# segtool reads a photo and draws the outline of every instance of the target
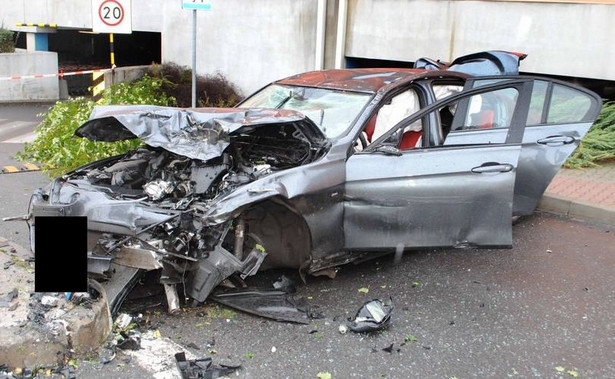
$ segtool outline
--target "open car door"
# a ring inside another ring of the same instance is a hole
[[[576,148],[598,116],[602,102],[598,95],[586,89],[556,80],[532,78],[533,86],[529,110],[525,123],[514,194],[513,215],[528,215],[533,213],[542,195],[561,166]],[[510,104],[503,104],[499,107],[491,107],[490,102],[494,100],[485,94],[479,102],[472,103],[466,102],[460,103],[460,110],[456,113],[450,133],[444,144],[449,145],[471,142],[487,143],[504,140],[510,131],[504,121],[512,111]],[[469,78],[464,89],[469,89],[504,81],[517,80],[521,77]]]
[[[510,247],[512,243],[512,203],[516,169],[521,147],[519,142],[528,110],[532,81],[518,80],[467,90],[435,103],[404,119],[362,151],[353,155],[347,160],[344,211],[345,247],[350,250],[440,247]],[[440,130],[444,128],[439,114],[445,110],[454,112],[464,100],[472,102],[474,98],[503,92],[512,95],[519,105],[511,116],[509,129],[514,132],[499,143],[479,143],[471,141],[454,145],[443,145]],[[437,145],[406,149],[403,143],[405,133],[418,130],[421,125],[424,139],[439,141]]]

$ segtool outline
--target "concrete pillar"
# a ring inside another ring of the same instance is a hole
[[[26,48],[27,52],[34,52],[35,50],[36,43],[35,38],[36,33],[32,33],[28,32],[26,35]]]
[[[42,33],[28,32],[26,35],[26,48],[28,52],[39,51],[48,51],[48,33]]]

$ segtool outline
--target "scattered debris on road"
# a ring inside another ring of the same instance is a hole
[[[302,298],[293,296],[286,291],[275,289],[259,289],[247,288],[245,289],[227,289],[214,292],[210,297],[213,301],[245,312],[280,321],[284,321],[304,324],[308,324],[311,319],[322,317]]]
[[[177,366],[181,373],[183,379],[210,378],[218,378],[233,373],[242,366],[240,365],[235,366],[221,365],[214,365],[211,357],[187,360],[184,352],[175,354]]]
[[[380,330],[387,327],[391,320],[391,315],[394,308],[393,302],[391,297],[390,302],[386,303],[379,299],[375,299],[364,303],[358,311],[354,319],[349,322],[348,326],[352,331],[360,333],[365,332],[370,332]]]

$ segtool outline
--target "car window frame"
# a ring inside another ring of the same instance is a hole
[[[346,90],[342,89],[303,85],[280,83],[276,81],[263,86],[240,101],[234,108],[244,108],[245,103],[262,93],[263,91],[272,86],[276,86],[294,88],[300,88],[319,89],[339,93],[347,93],[367,96],[364,105],[359,110],[353,119],[348,124],[345,129],[335,136],[327,136],[321,125],[312,120],[313,123],[318,127],[328,140],[333,141],[339,140],[345,138],[356,125],[356,124],[372,103],[376,94],[370,91]],[[281,108],[277,107],[274,109],[288,109],[286,108]],[[292,110],[296,112],[303,113],[300,111]]]
[[[361,127],[358,129],[358,133],[353,137],[353,145],[358,142],[361,134],[364,133],[366,128],[372,117],[376,116],[380,110],[394,98],[409,90],[414,90],[418,98],[419,104],[419,112],[430,103],[433,102],[433,96],[428,93],[422,85],[413,80],[386,93],[374,104],[370,107],[366,107],[364,111],[356,121],[361,120]],[[407,117],[401,120],[390,128],[381,137],[388,133],[392,129],[398,126],[400,122],[417,113],[416,111]],[[380,137],[377,139],[372,141],[368,146],[373,145]],[[427,127],[423,124],[424,134],[426,131]],[[372,104],[377,95],[376,93],[373,99],[372,97]],[[360,151],[356,151],[353,153],[360,153],[365,150]],[[368,114],[364,114],[366,110]]]
[[[587,122],[597,116],[602,106],[603,101],[601,97],[593,91],[581,86],[570,83],[562,80],[545,77],[525,75],[518,75],[514,76],[495,76],[473,77],[467,79],[464,87],[464,91],[478,87],[471,87],[474,83],[482,81],[495,80],[499,82],[504,82],[513,81],[518,79],[531,80],[538,82],[542,81],[547,83],[547,87],[544,101],[542,105],[541,119],[539,123],[534,123],[530,124],[526,122],[526,127],[543,126],[562,124],[573,124]],[[582,119],[578,121],[560,122],[547,123],[552,98],[554,85],[559,85],[583,93],[592,99],[591,105]],[[533,93],[530,93],[530,102],[531,98]]]
[[[519,92],[519,99],[515,108],[509,129],[504,144],[522,143],[521,142],[526,121],[534,78],[527,78],[511,77],[510,80],[504,80],[500,82],[474,88],[465,89],[457,94],[442,99],[434,102],[414,114],[409,116],[398,123],[359,153],[374,153],[380,145],[401,128],[414,122],[421,118],[425,118],[427,122],[427,129],[431,133],[437,132],[441,127],[440,120],[432,120],[436,117],[429,117],[430,114],[435,114],[437,110],[449,104],[462,101],[466,98],[479,94],[507,88],[516,88]],[[421,148],[440,148],[445,139],[441,138],[434,143],[429,143]],[[466,145],[446,145],[446,147],[464,146]],[[479,146],[487,143],[478,143]]]

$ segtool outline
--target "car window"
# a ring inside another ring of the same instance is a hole
[[[534,80],[528,113],[526,121],[527,126],[555,124],[575,123],[584,122],[591,118],[591,114],[595,107],[595,99],[591,96],[584,92],[568,86],[544,80]],[[484,79],[478,80],[472,83],[474,88],[511,79],[505,78],[494,78],[492,79]]]
[[[544,105],[546,98],[549,83],[545,81],[537,80],[534,83],[531,97],[529,110],[526,124],[528,126],[541,124],[542,117]]]
[[[592,104],[592,98],[585,93],[572,88],[557,84],[554,84],[548,110],[547,120],[547,124],[575,123],[583,121],[591,108]]]
[[[499,90],[471,96],[468,100],[465,114],[456,116],[451,131],[460,131],[484,129],[507,128],[510,126],[518,98],[518,91],[512,87]]]
[[[292,86],[286,86],[274,84],[266,87],[241,103],[238,107],[243,108],[268,108],[289,109],[301,112],[308,117],[330,138],[338,137],[345,132],[371,98],[369,94],[308,87]]]
[[[452,95],[450,99],[446,98],[422,111],[408,117],[400,122],[368,147],[368,151],[389,154],[418,147],[424,148],[456,145],[455,146],[490,144],[503,144],[509,141],[516,141],[522,129],[522,123],[512,123],[520,115],[525,118],[526,108],[524,112],[520,102],[522,90],[529,104],[529,80],[505,83],[493,83],[492,88],[477,88],[463,89],[471,93]],[[413,126],[417,124],[422,125],[420,129]]]
[[[460,85],[443,84],[433,83],[432,87],[436,100],[440,100],[449,96],[453,95],[462,91],[464,86]]]

